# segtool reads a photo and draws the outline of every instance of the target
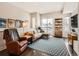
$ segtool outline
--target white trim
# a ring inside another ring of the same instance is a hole
[[[68,42],[65,41],[65,44],[70,56],[72,56],[72,55],[68,47]]]

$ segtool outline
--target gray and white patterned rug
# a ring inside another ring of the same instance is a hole
[[[69,54],[65,44],[64,40],[61,38],[50,37],[49,39],[40,39],[35,42],[34,42],[28,46],[31,48],[44,52],[52,56],[69,56]]]

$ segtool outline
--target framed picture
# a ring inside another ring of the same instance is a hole
[[[8,28],[14,28],[15,26],[15,20],[13,19],[8,19]]]
[[[23,27],[28,27],[28,20],[24,21],[23,22]]]
[[[6,28],[6,19],[2,18],[0,18],[0,28]]]
[[[17,28],[21,28],[22,27],[22,23],[21,20],[16,20],[15,23],[15,27]]]
[[[25,21],[20,21],[20,27],[23,27],[23,22]]]

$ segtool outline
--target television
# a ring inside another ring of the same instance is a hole
[[[71,24],[72,28],[78,28],[78,14],[77,14],[71,17]]]

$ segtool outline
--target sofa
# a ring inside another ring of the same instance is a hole
[[[27,36],[25,35],[30,36],[32,36],[32,41],[34,41],[38,39],[42,36],[42,33],[41,33],[34,31],[27,31],[29,32],[24,32],[23,36]]]
[[[41,38],[42,34],[43,33],[36,33],[35,32],[33,41],[37,40],[37,39]]]

